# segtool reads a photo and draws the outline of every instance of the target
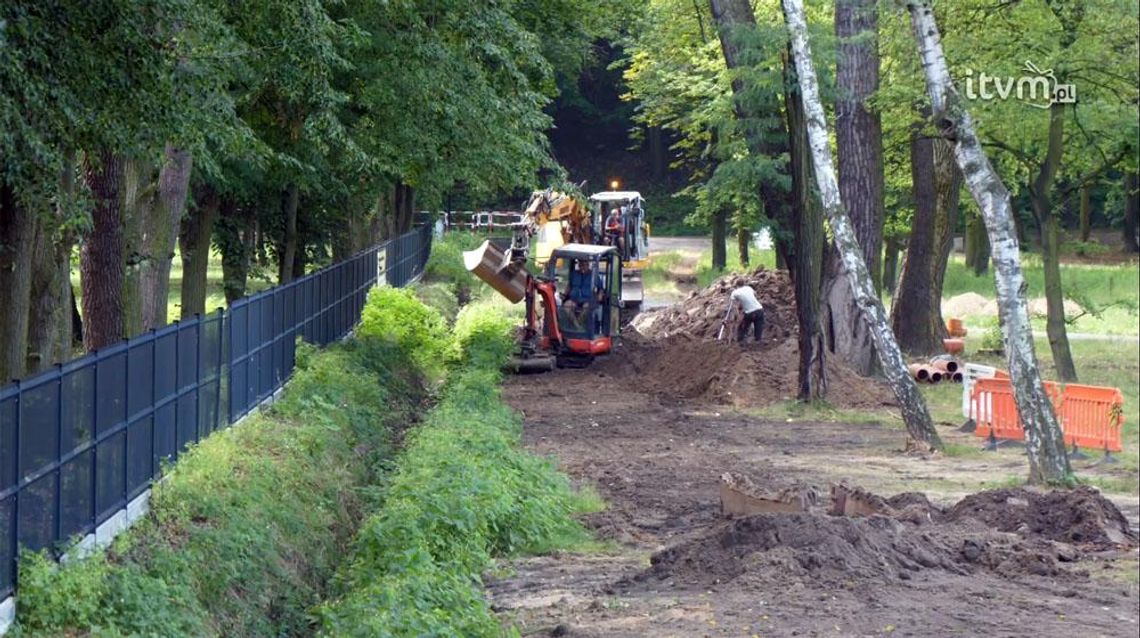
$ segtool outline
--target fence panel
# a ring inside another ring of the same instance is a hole
[[[416,280],[424,270],[431,246],[431,228],[425,226],[289,283],[233,302],[227,310],[191,317],[55,367],[32,378],[0,386],[0,601],[15,591],[19,548],[61,550],[69,540],[91,534],[149,487],[166,462],[174,462],[187,446],[235,422],[277,391],[293,373],[297,337],[322,346],[345,337],[359,319],[369,289],[377,283],[379,254],[384,256],[385,285],[403,286]]]

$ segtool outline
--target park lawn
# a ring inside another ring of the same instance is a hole
[[[1120,388],[1124,399],[1123,453],[1115,455],[1120,462],[1112,470],[1119,478],[1106,483],[1102,480],[1100,486],[1108,491],[1140,494],[1140,387],[1140,341],[1077,340],[1070,343],[1080,382],[1084,384]],[[962,384],[920,385],[935,422],[959,424],[964,421],[961,408]],[[1044,339],[1035,339],[1035,348],[1044,379],[1056,379],[1048,342]],[[968,351],[965,360],[1007,369],[1008,365],[1003,358],[992,355],[975,355]],[[1096,461],[1100,455],[1089,449],[1088,454]],[[1078,465],[1077,474],[1081,473]]]
[[[226,307],[226,303],[223,286],[223,274],[220,253],[215,249],[211,249],[207,275],[207,293],[205,307],[207,312]],[[168,320],[172,322],[181,319],[181,307],[182,261],[176,251],[172,264],[168,297]],[[269,280],[268,273],[263,277],[255,277],[252,269],[247,282],[247,294],[251,294],[271,287],[275,283]],[[72,259],[71,278],[72,286],[78,297],[77,302],[82,308],[82,297],[81,280],[77,258]]]

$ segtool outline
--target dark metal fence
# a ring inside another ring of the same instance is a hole
[[[189,318],[60,365],[48,372],[0,387],[0,600],[14,591],[19,547],[37,550],[90,534],[143,492],[160,473],[164,464],[175,461],[187,445],[233,423],[282,387],[294,368],[296,337],[321,346],[344,337],[358,321],[369,289],[379,281],[398,287],[415,280],[422,272],[431,249],[431,227],[425,226],[292,282],[239,300],[224,311]]]

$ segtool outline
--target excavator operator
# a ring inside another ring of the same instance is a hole
[[[624,233],[625,235],[625,220],[624,207],[615,207],[610,212],[606,220],[605,227],[606,233],[612,245],[616,246],[622,259],[626,259]]]
[[[566,316],[570,318],[572,323],[580,329],[584,323],[592,294],[600,301],[604,290],[600,277],[596,275],[591,276],[591,265],[589,261],[584,259],[578,259],[575,267],[570,270],[568,285],[561,297]],[[601,307],[595,309],[595,320],[600,321],[601,315]]]

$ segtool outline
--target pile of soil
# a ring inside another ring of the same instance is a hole
[[[797,397],[798,349],[794,340],[770,342],[758,347],[753,343],[738,344],[726,341],[710,341],[683,334],[677,334],[663,339],[624,338],[621,357],[615,357],[598,367],[599,371],[627,379],[637,388],[666,398],[705,401],[709,403],[746,408],[761,407]],[[874,408],[895,405],[893,395],[885,382],[860,376],[834,357],[825,362],[828,387],[827,400],[834,406],[848,408]]]
[[[765,323],[764,332],[765,342],[782,342],[789,339],[795,340],[798,333],[796,320],[793,288],[786,272],[769,270],[761,267],[749,273],[729,275],[719,278],[706,288],[691,292],[685,300],[667,307],[644,312],[633,319],[632,325],[640,334],[655,340],[665,339],[679,334],[701,339],[715,340],[728,308],[729,295],[733,289],[745,285],[751,285],[764,308]],[[734,326],[729,325],[724,336],[731,341]]]
[[[968,496],[945,512],[945,519],[951,521],[969,518],[979,520],[1000,531],[1016,533],[1027,538],[1039,538],[1089,547],[1106,549],[1119,545],[1134,545],[1137,539],[1127,520],[1118,508],[1092,487],[1080,487],[1075,490],[1040,493],[1019,489],[1003,489],[986,491]]]
[[[765,514],[733,520],[651,556],[651,566],[628,583],[664,581],[710,586],[744,577],[753,580],[810,581],[838,585],[868,579],[884,581],[909,580],[922,570],[939,570],[956,574],[973,574],[982,569],[1005,577],[1046,576],[1056,579],[1081,579],[1088,573],[1064,565],[1079,560],[1081,551],[1136,545],[1136,539],[1119,509],[1091,488],[1038,494],[1021,488],[975,493],[943,512],[920,494],[905,494],[883,500],[898,511],[912,513],[919,508],[927,510],[931,516],[881,515],[858,517],[831,516],[823,513]]]
[[[631,376],[636,387],[668,397],[731,405],[743,408],[760,407],[797,397],[799,360],[794,295],[787,273],[761,268],[747,274],[723,276],[706,288],[692,293],[683,301],[668,307],[645,312],[635,317],[632,324],[636,331],[627,331],[620,361],[610,366],[609,372],[616,376]],[[846,408],[871,408],[895,405],[894,397],[886,384],[879,380],[861,377],[834,356],[826,359],[827,400],[833,405]],[[727,326],[724,338],[718,341],[717,336],[725,316],[731,291],[742,285],[751,285],[764,307],[765,319],[763,340],[759,345],[751,341],[740,344],[734,342],[734,325]]]

